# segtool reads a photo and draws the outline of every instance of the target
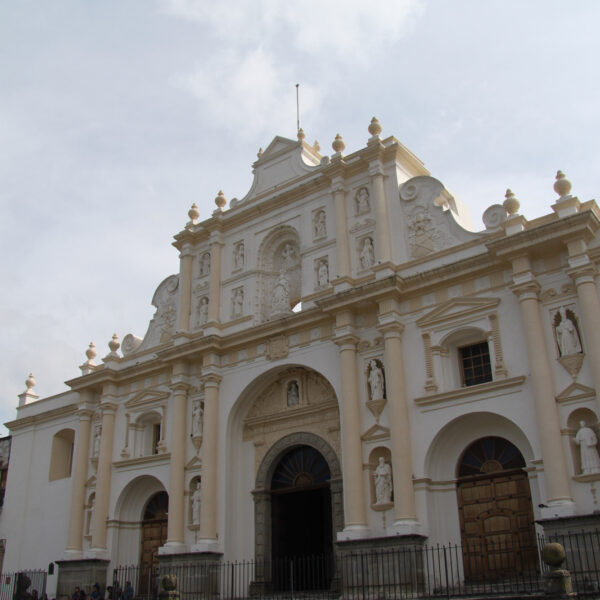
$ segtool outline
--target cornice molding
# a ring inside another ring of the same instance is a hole
[[[42,413],[21,418],[4,423],[5,427],[11,431],[42,423],[60,419],[70,416],[77,416],[78,408],[76,402],[75,404],[46,411]]]

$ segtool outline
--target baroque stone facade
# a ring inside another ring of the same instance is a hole
[[[483,215],[484,230],[474,231],[466,208],[394,137],[381,138],[381,126],[374,118],[365,147],[345,156],[342,137],[337,135],[330,157],[304,141],[276,137],[253,164],[254,181],[245,198],[230,201],[219,191],[213,216],[201,222],[195,204],[173,245],[179,250],[180,270],[162,280],[151,302],[157,308],[145,335],[112,336],[108,354],[99,362],[94,344],[87,349],[81,376],[68,382],[69,392],[39,401],[30,375],[10,429],[13,444],[0,535],[6,541],[5,570],[28,569],[59,561],[66,580],[50,579],[49,592],[62,596],[78,568],[94,578],[118,565],[254,559],[322,553],[349,555],[356,549],[389,548],[418,543],[484,543],[488,534],[507,541],[533,538],[539,523],[555,532],[572,522],[597,523],[599,474],[596,462],[600,407],[600,304],[596,279],[600,211],[593,201],[579,202],[560,171],[554,184],[558,197],[547,216],[529,221],[519,214],[519,202],[509,189],[502,204],[492,204]],[[302,546],[293,531],[319,531],[317,546]]]

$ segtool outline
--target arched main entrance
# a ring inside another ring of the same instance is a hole
[[[273,570],[273,581],[276,589],[287,589],[293,580],[295,589],[327,589],[332,575],[332,523],[330,481],[331,473],[324,456],[311,446],[303,445],[290,450],[279,460],[271,479],[271,523]]]
[[[144,511],[141,529],[140,560],[140,566],[144,569],[155,567],[158,565],[158,548],[166,543],[167,535],[168,493],[162,491],[153,495],[148,502]]]
[[[464,452],[459,462],[457,490],[465,575],[469,580],[487,579],[537,570],[537,552],[530,487],[522,454],[512,443],[501,437],[485,437],[471,444]]]

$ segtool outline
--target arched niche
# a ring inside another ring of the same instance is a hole
[[[74,447],[75,431],[72,429],[64,429],[54,434],[52,441],[49,474],[49,481],[71,477],[71,472]]]
[[[580,446],[575,443],[575,437],[581,426],[580,423],[583,422],[596,433],[596,437],[600,439],[600,424],[597,416],[593,410],[584,407],[580,407],[572,411],[569,415],[567,421],[567,428],[569,439],[569,443],[573,463],[574,473],[577,475],[582,474],[581,455],[581,451]]]
[[[300,237],[296,229],[288,225],[281,225],[269,232],[260,245],[258,253],[259,278],[258,283],[258,320],[265,321],[277,316],[292,312],[292,308],[296,306],[301,299],[302,279],[301,248]],[[285,293],[278,290],[282,285],[286,288]],[[286,306],[281,307],[284,297]]]

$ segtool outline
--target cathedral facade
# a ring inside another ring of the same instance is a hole
[[[600,407],[600,305],[597,282],[599,210],[594,201],[581,202],[571,194],[571,184],[559,171],[550,214],[528,222],[519,212],[519,200],[508,190],[503,204],[492,204],[483,215],[484,230],[474,231],[466,208],[394,137],[382,138],[380,124],[373,118],[366,147],[347,155],[340,135],[328,157],[298,133],[298,141],[276,137],[253,164],[254,181],[246,197],[229,201],[219,192],[212,217],[202,222],[195,204],[173,244],[179,252],[180,270],[160,282],[152,300],[156,311],[144,337],[115,335],[101,361],[93,344],[67,393],[39,400],[31,377],[20,399],[16,419],[7,424],[13,440],[0,528],[6,541],[4,570],[12,571],[59,562],[59,571],[88,570],[90,577],[119,565],[221,557],[225,560],[253,560],[385,548],[407,542],[482,544],[491,539],[534,544],[536,531],[598,526],[600,469],[597,441]]]

